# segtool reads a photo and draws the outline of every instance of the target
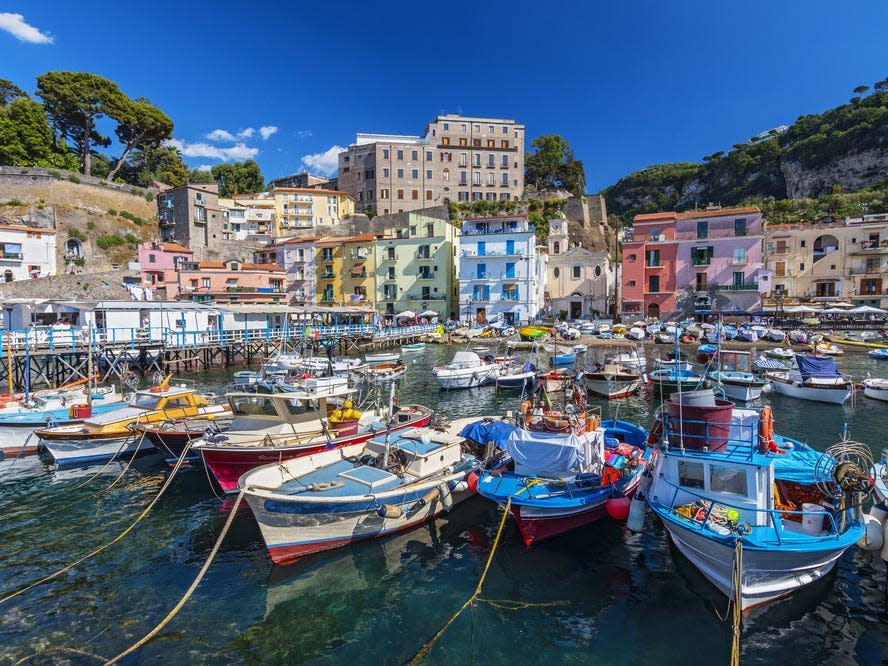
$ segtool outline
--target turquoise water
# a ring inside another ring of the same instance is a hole
[[[313,556],[286,568],[271,565],[248,508],[242,507],[222,548],[194,596],[158,638],[122,663],[280,664],[285,663],[403,663],[412,657],[474,590],[500,520],[495,507],[476,496],[433,524],[395,537]],[[511,611],[481,602],[456,621],[433,648],[427,663],[606,663],[724,663],[729,657],[730,627],[717,619],[716,611],[724,613],[726,601],[671,545],[661,525],[649,514],[644,533],[633,536],[623,525],[605,521],[525,550],[514,525],[509,522],[485,583],[483,598],[544,604]],[[153,511],[121,542],[62,576],[0,605],[0,662],[12,662],[34,653],[65,646],[111,658],[148,632],[177,602],[209,554],[233,502],[215,498],[201,469],[179,475]],[[98,468],[53,472],[37,458],[0,462],[0,594],[16,590],[112,539],[132,521],[157,492],[169,472],[159,456],[143,456],[107,491],[124,466],[115,463],[92,479]],[[883,663],[888,657],[885,565],[874,555],[853,549],[842,558],[836,572],[817,584],[752,616],[743,631],[743,663]],[[845,406],[822,405],[772,396],[777,430],[823,448],[839,440],[846,422],[853,436],[879,451],[886,443],[888,405],[860,396]],[[411,367],[403,381],[401,402],[424,402],[450,418],[495,413],[515,407],[516,393],[495,394],[494,387],[444,393],[430,377],[431,366],[449,359],[455,349],[430,345],[423,353],[408,356]],[[652,407],[650,395],[604,404],[604,414],[647,423]],[[888,376],[888,365],[849,353],[838,363],[851,377]],[[89,656],[55,653],[41,655],[34,663],[97,663]],[[193,377],[209,388],[222,391],[228,374],[220,371]]]

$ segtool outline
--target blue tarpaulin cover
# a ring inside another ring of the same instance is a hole
[[[774,474],[776,479],[790,481],[803,484],[811,484],[815,482],[814,471],[818,460],[823,454],[802,443],[793,442],[794,448],[790,450],[784,455],[779,455],[774,458]]]
[[[481,444],[485,444],[491,441],[496,443],[497,448],[502,449],[506,449],[506,443],[516,428],[513,425],[501,420],[479,420],[465,426],[460,433],[460,437],[469,438]]]
[[[534,432],[516,428],[507,442],[507,450],[514,462],[515,473],[519,475],[535,475],[540,477],[559,478],[574,476],[583,469],[583,464],[586,456],[583,443],[574,433],[566,434]]]
[[[826,378],[841,377],[840,373],[837,371],[834,359],[831,357],[817,357],[809,355],[797,355],[795,356],[799,371],[803,379],[807,379],[812,377],[819,378]]]

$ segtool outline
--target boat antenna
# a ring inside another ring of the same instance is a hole
[[[382,462],[382,468],[387,468],[389,463],[390,447],[390,438],[392,423],[394,416],[394,409],[395,395],[398,384],[397,380],[391,381],[388,410],[388,414],[386,422],[385,445]]]

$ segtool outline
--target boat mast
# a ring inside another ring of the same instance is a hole
[[[385,446],[383,455],[382,466],[384,468],[388,467],[390,450],[390,438],[394,406],[395,394],[398,382],[393,380],[391,383],[388,410],[385,440]]]
[[[90,407],[92,403],[93,387],[93,353],[94,331],[92,321],[90,321],[89,326],[88,356],[87,361],[87,380],[86,384],[87,390],[87,403]]]

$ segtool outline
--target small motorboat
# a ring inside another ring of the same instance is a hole
[[[655,359],[655,369],[678,369],[684,371],[693,371],[693,363],[690,362],[682,358],[677,359],[673,358],[666,359],[662,358]]]
[[[401,355],[400,352],[382,352],[378,353],[365,354],[364,358],[367,363],[372,365],[386,363],[392,363],[398,361]]]
[[[639,355],[638,350],[634,349],[630,352],[623,352],[607,358],[605,363],[621,365],[628,369],[643,371],[647,365],[647,359],[643,354]]]
[[[854,385],[838,371],[833,358],[803,354],[798,354],[794,357],[792,368],[785,371],[766,372],[766,377],[770,382],[775,393],[801,399],[842,405],[851,395]]]
[[[535,341],[547,339],[551,335],[553,331],[550,327],[536,326],[526,326],[518,329],[518,333],[521,339],[525,341]]]
[[[655,396],[665,398],[678,391],[686,392],[693,391],[709,386],[708,380],[692,370],[673,368],[656,369],[649,373],[649,380],[653,385]]]
[[[864,394],[868,397],[878,400],[884,401],[888,401],[888,379],[874,378],[868,378],[862,382]]]
[[[867,353],[869,357],[878,360],[888,360],[888,348],[880,348],[869,350]]]
[[[744,351],[730,351],[722,350],[719,355],[719,367],[710,371],[707,375],[713,384],[716,391],[720,390],[728,399],[746,402],[758,399],[768,382],[756,376],[752,371],[751,353]]]
[[[736,327],[729,325],[725,325],[722,330],[726,340],[731,340],[735,339],[738,335],[738,330]]]
[[[718,348],[715,344],[708,343],[699,345],[696,351],[696,358],[697,362],[704,364],[708,363],[714,359],[718,353]]]
[[[133,425],[133,430],[145,437],[161,454],[167,463],[171,466],[175,466],[188,448],[188,451],[182,462],[186,465],[202,461],[199,451],[189,447],[191,443],[203,437],[210,437],[222,434],[229,428],[232,422],[232,416],[222,416],[215,419],[212,414],[201,418],[168,420],[157,423],[137,423]]]
[[[421,342],[409,344],[403,345],[402,344],[401,349],[402,353],[413,353],[423,351],[426,347],[426,343]]]
[[[787,335],[790,342],[794,344],[807,344],[809,341],[809,336],[806,332],[796,329],[790,331]]]
[[[353,371],[352,376],[356,381],[373,384],[379,384],[393,381],[401,377],[407,372],[408,366],[400,360],[392,363],[385,363],[372,365]]]
[[[771,328],[766,331],[762,339],[768,340],[774,342],[783,342],[787,335],[781,330]]]
[[[576,363],[577,356],[576,353],[570,352],[563,353],[557,353],[550,356],[549,359],[550,366],[555,367],[559,367],[570,366]]]
[[[646,338],[646,333],[644,329],[639,327],[633,326],[628,331],[626,336],[633,340],[640,341],[644,341]]]
[[[765,351],[765,355],[768,357],[780,360],[789,361],[795,356],[795,352],[792,349],[784,347],[776,347]]]
[[[867,532],[860,507],[873,487],[869,476],[873,458],[864,445],[842,441],[822,454],[804,444],[774,432],[770,406],[761,411],[734,409],[733,402],[721,401],[725,404],[669,411],[653,425],[661,437],[649,488],[643,483],[638,492],[646,493],[649,506],[661,520],[676,547],[720,591],[733,600],[736,594],[740,611],[786,595],[827,575],[845,552]],[[630,517],[630,527],[643,530],[643,509],[636,522]]]
[[[736,338],[738,341],[747,342],[754,342],[758,341],[759,337],[757,332],[751,328],[746,328],[738,331]]]
[[[508,371],[506,367],[501,368],[501,373],[495,377],[495,384],[498,389],[520,389],[529,388],[533,386],[537,380],[537,372],[536,367],[530,362],[524,364],[520,371]]]
[[[554,393],[568,390],[572,385],[576,377],[575,373],[569,370],[559,370],[555,369],[544,373],[538,373],[538,377],[544,389],[548,393]]]
[[[474,388],[494,381],[498,366],[491,356],[483,359],[476,353],[471,351],[458,351],[450,362],[442,366],[435,367],[432,371],[433,376],[445,390],[461,388]]]
[[[828,341],[822,340],[817,342],[814,348],[814,353],[818,355],[835,356],[839,356],[844,354],[842,349]]]
[[[253,386],[263,378],[262,373],[256,371],[242,370],[234,373],[233,378],[234,386],[236,390],[244,390],[248,387]]]
[[[763,373],[771,371],[784,371],[789,370],[789,366],[778,360],[769,358],[764,355],[758,355],[753,362],[752,366],[753,372]]]
[[[592,366],[585,369],[580,373],[578,380],[589,393],[609,399],[617,399],[627,397],[638,391],[641,380],[639,373],[628,369],[623,366],[615,364],[604,364],[604,365]]]
[[[572,349],[575,354],[587,353],[588,349],[587,345],[581,343],[579,344],[573,345]]]
[[[658,344],[675,344],[676,341],[676,337],[674,333],[669,333],[665,331],[659,331],[654,337],[654,342]]]

